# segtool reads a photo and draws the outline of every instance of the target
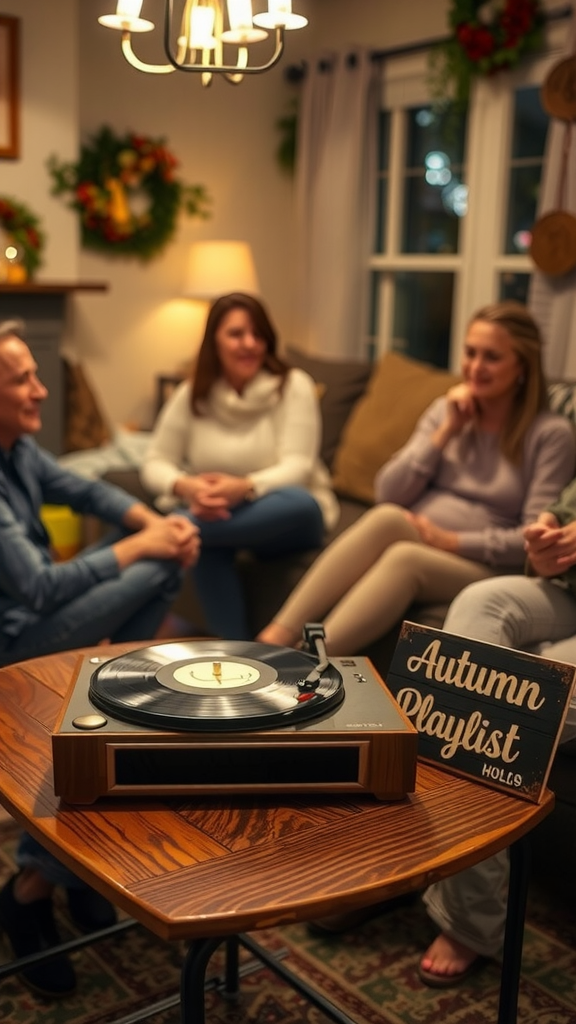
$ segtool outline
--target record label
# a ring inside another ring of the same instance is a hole
[[[201,694],[208,690],[217,692],[250,688],[259,688],[276,680],[277,674],[273,669],[261,662],[250,659],[239,660],[235,657],[205,658],[201,657],[188,659],[163,666],[155,673],[158,681],[169,688],[183,692],[193,692]]]
[[[345,697],[342,676],[329,661],[320,668],[314,656],[293,649],[250,642],[218,641],[193,641],[184,643],[168,643],[130,652],[103,663],[91,674],[89,698],[96,708],[110,716],[136,724],[170,730],[210,731],[214,732],[295,725],[302,721],[328,713],[339,705]]]

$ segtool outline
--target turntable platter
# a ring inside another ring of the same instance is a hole
[[[294,725],[331,711],[344,700],[344,687],[341,673],[329,662],[319,668],[317,659],[306,653],[283,647],[247,642],[213,640],[162,644],[134,651],[111,659],[100,665],[92,674],[89,687],[89,698],[92,704],[107,715],[138,725],[171,730],[210,731],[236,731]]]

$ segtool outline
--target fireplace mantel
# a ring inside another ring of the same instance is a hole
[[[81,291],[97,291],[102,292],[108,290],[108,284],[104,282],[85,282],[81,281],[71,282],[39,282],[32,280],[17,285],[5,282],[0,283],[0,293],[19,294],[66,294]]]

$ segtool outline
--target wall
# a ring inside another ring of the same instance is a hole
[[[53,0],[47,5],[35,0],[0,0],[3,11],[21,16],[24,45],[23,87],[24,139],[22,160],[0,163],[0,189],[31,203],[43,216],[49,239],[47,260],[39,279],[74,278],[108,282],[108,292],[80,295],[72,299],[68,343],[85,366],[111,421],[149,424],[152,414],[155,373],[172,371],[191,355],[200,338],[204,309],[180,298],[187,248],[192,241],[207,238],[245,238],[253,248],[262,291],[285,342],[292,342],[292,181],[279,170],[274,154],[279,139],[274,124],[284,113],[295,90],[285,82],[284,68],[329,49],[359,44],[375,49],[400,46],[445,32],[447,0],[412,0],[408,6],[387,0],[294,0],[294,9],[311,20],[306,30],[287,34],[287,51],[280,65],[262,76],[247,77],[239,87],[217,79],[206,91],[196,76],[179,73],[163,76],[144,75],[129,67],[121,55],[119,35],[98,25],[97,15],[115,10],[115,0]],[[96,254],[77,247],[77,215],[49,194],[50,183],[44,167],[46,157],[54,152],[62,159],[73,159],[78,153],[77,138],[85,138],[106,123],[119,133],[131,129],[153,136],[164,136],[180,161],[179,175],[185,182],[206,184],[213,197],[213,217],[207,221],[181,217],[173,242],[148,264]],[[149,54],[156,35],[138,39],[138,51],[145,58],[163,62],[159,50]],[[161,0],[145,0],[143,14],[159,22],[164,6]]]
[[[18,199],[40,217],[48,240],[43,274],[53,279],[76,279],[78,266],[77,227],[57,199],[49,195],[49,179],[45,166],[46,157],[54,151],[66,159],[73,159],[77,151],[79,128],[78,124],[77,37],[76,0],[50,0],[49,4],[40,4],[35,0],[0,0],[0,13],[21,18],[21,72],[20,95],[21,125],[21,159],[0,160],[0,193]]]
[[[294,91],[285,81],[285,67],[326,48],[357,43],[376,47],[402,44],[414,37],[414,26],[427,36],[443,32],[445,0],[412,0],[410,19],[399,13],[396,0],[359,0],[351,6],[349,0],[294,0],[293,9],[310,17],[308,29],[287,34],[287,53],[278,67],[262,76],[248,77],[237,87],[217,78],[206,91],[195,75],[150,76],[134,71],[121,57],[117,35],[97,25],[97,15],[106,8],[106,0],[82,0],[79,6],[80,120],[83,137],[106,122],[120,132],[130,127],[152,135],[165,135],[181,162],[180,174],[185,181],[206,183],[213,197],[213,216],[209,221],[181,218],[174,242],[152,263],[143,266],[131,260],[110,260],[83,250],[80,261],[81,277],[111,282],[107,296],[85,296],[76,301],[76,346],[114,421],[150,422],[154,373],[171,371],[190,355],[200,337],[205,309],[179,299],[187,248],[194,239],[235,237],[251,242],[262,291],[285,342],[292,341],[292,183],[276,165],[275,154],[278,139],[274,123],[286,110]],[[152,54],[153,36],[139,38],[138,52],[149,59],[164,62],[158,48]],[[149,0],[143,5],[153,12]]]

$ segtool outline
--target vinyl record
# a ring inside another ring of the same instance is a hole
[[[295,725],[302,721],[324,714],[338,706],[344,698],[343,678],[331,663],[321,666],[313,656],[288,648],[257,643],[213,640],[162,644],[121,655],[100,665],[91,676],[89,698],[98,709],[111,717],[135,724],[167,730],[206,731],[237,731]]]

